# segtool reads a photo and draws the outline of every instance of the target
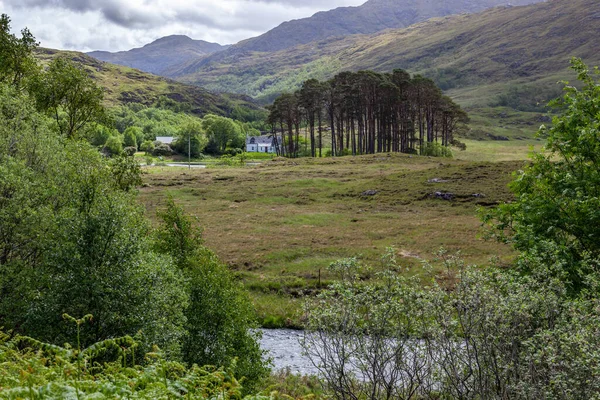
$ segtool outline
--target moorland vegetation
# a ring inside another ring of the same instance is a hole
[[[137,189],[142,183],[141,168],[134,158],[115,151],[103,156],[109,141],[131,148],[146,144],[174,119],[181,138],[203,129],[207,136],[197,136],[196,150],[210,146],[219,154],[235,147],[235,140],[255,127],[218,116],[193,117],[152,107],[130,107],[116,111],[116,129],[103,103],[103,94],[86,72],[68,59],[58,58],[42,68],[32,56],[37,44],[27,29],[18,37],[10,33],[10,19],[3,14],[0,23],[0,323],[3,327],[0,337],[0,398],[16,398],[266,398],[256,394],[268,381],[268,366],[258,345],[251,303],[234,275],[205,244],[198,222],[164,193],[152,225],[137,200]],[[352,208],[380,198],[385,202],[375,213],[416,202],[435,208],[441,202],[466,214],[465,203],[478,204],[489,236],[515,248],[515,258],[483,267],[466,267],[460,260],[441,251],[442,268],[427,268],[430,274],[420,274],[396,261],[397,250],[387,251],[379,268],[365,271],[356,257],[330,263],[328,280],[299,295],[307,299],[302,317],[305,350],[320,370],[326,396],[344,400],[404,398],[510,399],[533,398],[567,399],[597,398],[600,389],[598,217],[599,202],[600,70],[590,71],[579,59],[571,61],[581,84],[566,85],[564,97],[553,104],[560,107],[550,126],[540,129],[548,144],[515,174],[510,193],[495,194],[493,203],[456,181],[460,194],[427,189],[415,200],[416,189],[399,185],[406,178],[432,185],[448,183],[445,179],[428,175],[441,172],[453,177],[481,171],[477,178],[503,185],[485,172],[507,169],[495,164],[438,163],[433,172],[428,158],[414,156],[362,156],[351,161],[379,173],[380,191],[351,188],[341,195],[324,176],[320,182],[334,208],[332,213],[288,218],[293,230],[320,224],[329,225],[347,196]],[[276,212],[281,203],[305,206],[315,199],[312,176],[266,206]],[[202,174],[220,184],[243,173],[225,169]],[[249,184],[255,189],[233,202],[264,201],[257,176]],[[387,159],[394,159],[415,169],[385,174]],[[275,159],[262,171],[273,176],[281,173],[267,168],[280,162],[294,174],[298,163]],[[430,118],[421,120],[423,138],[437,131]],[[354,126],[342,115],[331,126],[334,143],[339,125]],[[216,133],[223,124],[238,134],[220,138]],[[335,165],[340,159],[306,160],[304,166],[326,162]],[[361,223],[362,207],[345,225]],[[185,194],[196,199],[206,195],[199,189]],[[215,207],[232,208],[229,197]],[[324,394],[318,390],[306,398]]]

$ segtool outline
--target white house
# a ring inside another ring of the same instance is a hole
[[[276,153],[276,137],[272,135],[264,135],[262,136],[255,136],[247,137],[246,144],[246,152],[274,153]]]
[[[156,141],[158,141],[165,144],[171,145],[174,141],[175,138],[173,137],[156,137]]]

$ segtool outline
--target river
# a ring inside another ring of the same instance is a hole
[[[262,348],[268,351],[268,356],[272,358],[274,370],[282,370],[289,368],[292,373],[307,375],[316,375],[318,372],[307,357],[302,354],[303,350],[298,340],[304,336],[302,331],[282,329],[265,329],[260,343]]]

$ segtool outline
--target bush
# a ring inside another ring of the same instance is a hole
[[[569,299],[562,281],[551,279],[539,280],[492,268],[484,270],[464,267],[461,261],[442,253],[446,275],[432,280],[424,288],[421,279],[404,277],[398,274],[401,268],[395,262],[394,251],[389,251],[384,258],[384,272],[379,273],[377,282],[366,284],[359,279],[361,266],[356,259],[341,260],[331,265],[330,270],[339,275],[340,280],[305,305],[307,320],[303,347],[339,399],[347,392],[364,399],[414,398],[511,399],[581,399],[594,398],[600,390],[600,311],[597,300]]]
[[[126,147],[123,149],[123,153],[131,157],[135,155],[137,151],[137,148],[135,147]]]
[[[120,155],[123,151],[122,143],[120,137],[116,136],[112,136],[110,137],[109,137],[104,146],[103,151],[109,155],[112,156]]]
[[[155,250],[172,255],[189,283],[190,305],[186,312],[187,322],[187,335],[183,349],[183,359],[189,363],[231,366],[237,356],[235,364],[236,376],[245,377],[245,390],[253,390],[268,373],[258,341],[259,335],[255,329],[254,313],[250,301],[237,285],[227,268],[219,262],[214,253],[204,247],[202,243],[201,233],[194,219],[184,215],[183,210],[170,199],[165,211],[158,213],[163,224],[156,232]]]
[[[148,154],[152,154],[155,148],[155,145],[153,141],[144,141],[140,146],[140,150],[145,152]]]
[[[463,142],[460,141],[456,139],[454,139],[451,144],[452,146],[457,148],[461,151],[466,151],[467,147],[467,145]]]
[[[233,157],[234,157],[243,153],[245,152],[240,148],[230,148],[229,150],[228,148],[225,154],[230,156]]]
[[[111,136],[118,136],[118,132],[103,125],[98,124],[94,127],[91,130],[89,139],[90,143],[94,146],[103,146]]]
[[[166,144],[160,143],[160,144],[156,146],[152,153],[153,156],[169,156],[173,155],[173,151],[170,146]]]
[[[127,147],[135,147],[137,151],[138,144],[137,139],[138,141],[138,136],[143,138],[143,133],[140,128],[134,127],[130,127],[125,130],[125,131],[123,135],[123,144]]]
[[[430,143],[424,143],[420,150],[420,155],[424,156],[453,158],[453,155],[451,149],[436,142],[432,142]]]

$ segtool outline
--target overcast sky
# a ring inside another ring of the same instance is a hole
[[[244,39],[259,35],[287,20],[296,19],[310,16],[317,12],[343,6],[358,6],[367,0],[0,0],[0,12],[11,16],[13,30],[17,32],[27,26],[44,47],[85,51],[98,50],[119,51],[141,46],[161,37],[176,34],[183,34],[193,38],[224,44],[232,44]]]

